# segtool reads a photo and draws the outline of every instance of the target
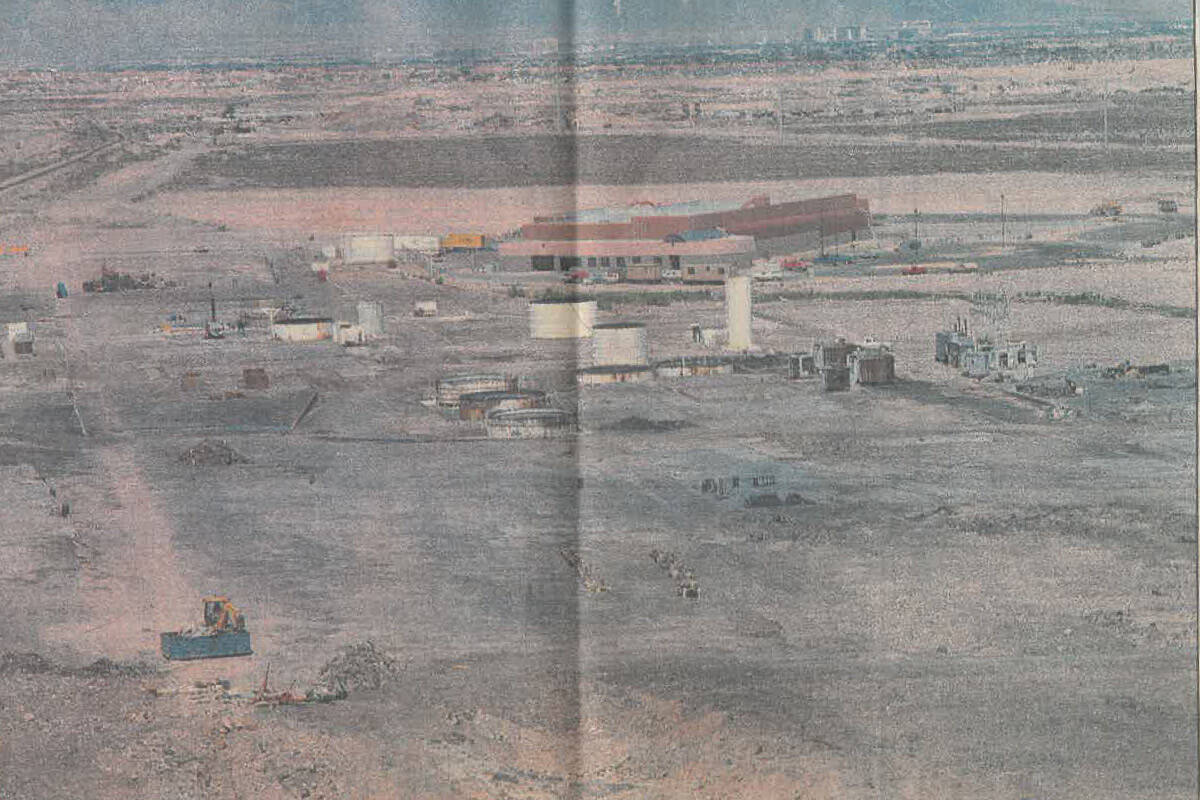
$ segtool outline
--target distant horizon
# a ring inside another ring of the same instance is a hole
[[[18,5],[0,20],[0,34],[7,41],[0,62],[6,68],[102,69],[143,64],[186,67],[225,62],[277,63],[281,61],[361,61],[387,63],[454,52],[543,53],[557,41],[577,50],[611,47],[782,44],[800,41],[805,28],[863,25],[880,32],[897,27],[902,20],[930,19],[936,28],[1028,26],[1190,25],[1192,5],[1175,0],[1144,0],[1131,10],[1119,0],[1018,0],[1001,10],[980,0],[902,0],[889,4],[808,0],[800,5],[781,0],[744,0],[738,4],[708,0],[542,0],[415,0],[400,10],[383,0],[298,0],[286,8],[282,0],[211,0],[202,11],[187,0],[17,0]]]

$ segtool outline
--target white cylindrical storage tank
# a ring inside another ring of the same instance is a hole
[[[366,336],[379,336],[383,334],[383,317],[382,304],[374,301],[360,301],[357,305],[358,322]]]
[[[728,349],[742,351],[750,349],[752,345],[751,322],[752,311],[751,288],[751,279],[747,276],[738,276],[728,279],[725,286],[728,338]]]
[[[592,300],[566,301],[539,300],[530,302],[530,336],[534,339],[559,339],[586,338],[592,336],[597,308],[597,302]]]
[[[342,259],[347,264],[371,264],[386,263],[394,257],[394,241],[391,234],[350,234],[343,238],[342,251]]]
[[[644,324],[631,322],[612,322],[593,325],[592,350],[592,366],[625,365],[643,365],[648,362],[646,328]]]

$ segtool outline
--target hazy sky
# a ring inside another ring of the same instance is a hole
[[[414,45],[462,49],[499,34],[520,39],[552,35],[570,25],[578,39],[592,39],[618,33],[632,38],[686,35],[693,40],[711,37],[753,39],[767,34],[777,39],[805,25],[863,22],[878,24],[904,18],[930,18],[938,21],[1015,19],[1026,20],[1066,13],[1085,15],[1106,11],[1140,19],[1188,19],[1191,9],[1188,0],[895,0],[885,3],[869,0],[537,0],[4,0],[0,23],[0,59],[8,63],[96,65],[145,60],[164,62],[275,55],[301,50],[317,54],[401,55]]]

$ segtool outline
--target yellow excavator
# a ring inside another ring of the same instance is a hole
[[[221,631],[240,631],[245,629],[245,621],[243,613],[224,596],[212,596],[204,598],[204,621],[206,628]]]

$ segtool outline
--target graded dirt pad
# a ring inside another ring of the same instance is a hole
[[[847,125],[832,124],[803,126],[796,132],[831,133],[862,136],[897,136],[917,140],[925,139],[1006,142],[1076,143],[1104,141],[1106,118],[1108,142],[1145,146],[1177,145],[1189,146],[1195,133],[1194,102],[1191,93],[1148,91],[1132,95],[1124,94],[1110,100],[1106,116],[1102,101],[1082,110],[1073,105],[1045,110],[1034,106],[1028,111],[1014,109],[1011,115],[996,115],[982,119],[951,121],[916,121],[905,124],[890,123]]]
[[[821,141],[779,145],[699,136],[614,135],[546,136],[542,135],[324,142],[250,146],[200,157],[169,188],[173,190],[212,186],[224,188],[364,186],[479,188],[589,184],[684,183],[969,172],[1052,171],[1070,173],[1158,170],[1190,171],[1195,159],[1191,153],[1138,147],[1106,151],[1084,148],[999,147],[969,144],[837,144]]]

